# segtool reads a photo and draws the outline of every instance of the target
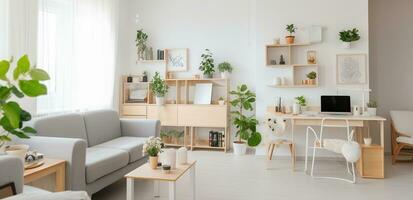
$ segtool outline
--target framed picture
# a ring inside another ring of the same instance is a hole
[[[337,84],[353,84],[351,85],[366,84],[367,82],[367,58],[366,54],[338,54],[336,58],[336,78]]]
[[[167,49],[165,50],[166,56],[166,68],[167,72],[171,71],[172,72],[187,71],[188,69],[188,50],[187,48],[184,48],[180,49]]]
[[[8,183],[8,184],[1,186],[0,187],[0,199],[1,199],[12,196],[17,194],[16,190],[15,185],[14,183]]]
[[[194,100],[194,104],[200,104],[209,105],[211,104],[212,96],[212,90],[213,84],[211,83],[199,83],[195,85],[195,91]]]

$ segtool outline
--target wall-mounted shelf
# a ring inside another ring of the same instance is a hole
[[[315,88],[319,86],[317,84],[313,85],[306,85],[300,84],[302,85],[296,84],[298,85],[272,85],[271,84],[267,85],[267,86],[275,88]]]
[[[166,63],[166,60],[138,60],[139,63]]]

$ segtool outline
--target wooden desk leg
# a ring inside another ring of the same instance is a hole
[[[384,147],[384,121],[380,121],[380,133],[381,143],[381,147],[385,148]]]
[[[174,181],[170,181],[169,184],[169,200],[175,200],[176,198],[176,182]]]
[[[65,191],[65,163],[64,163],[57,167],[55,175],[55,191],[58,192]]]
[[[291,128],[292,132],[291,141],[294,149],[293,153],[294,151],[293,161],[292,160],[293,164],[293,172],[295,169],[295,161],[296,163],[295,151],[294,134],[295,120],[292,119],[291,122],[292,127]]]
[[[134,179],[132,178],[127,178],[127,192],[126,197],[127,195],[127,200],[134,200]]]
[[[190,175],[191,174],[192,188],[193,192],[192,190],[192,199],[195,200],[196,198],[196,167],[197,166],[193,165],[190,170],[191,170],[191,171]]]

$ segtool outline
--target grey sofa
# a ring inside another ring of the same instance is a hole
[[[80,114],[74,113],[41,118],[33,120],[32,125],[37,131],[37,135],[27,140],[19,139],[19,143],[29,144],[30,148],[39,152],[44,153],[46,157],[57,158],[63,159],[67,161],[66,174],[66,189],[71,190],[85,190],[91,195],[122,178],[127,173],[141,165],[147,161],[147,157],[142,155],[142,149],[144,141],[150,136],[159,136],[160,124],[159,120],[133,119],[120,119],[116,111],[110,110],[99,110]]]
[[[18,157],[7,155],[0,155],[0,187],[7,184],[14,183],[17,195],[12,196],[5,199],[6,200],[57,200],[62,199],[69,200],[67,199],[80,200],[88,200],[90,199],[86,192],[82,191],[72,192],[74,191],[69,191],[56,193],[52,193],[44,190],[29,186],[23,184],[23,163]]]

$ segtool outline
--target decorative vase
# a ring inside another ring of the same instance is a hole
[[[29,148],[29,146],[27,145],[11,145],[7,148],[6,149],[6,154],[11,155],[13,155],[19,157],[23,162],[25,161],[25,157],[27,152]]]
[[[187,149],[184,147],[182,147],[178,149],[177,152],[177,164],[184,165],[182,164],[187,164]]]
[[[370,146],[372,143],[372,138],[368,137],[370,138],[363,138],[364,142],[365,145]]]
[[[173,169],[177,168],[176,167],[176,150],[174,149],[167,149],[165,150],[163,155],[164,155],[162,164],[170,165],[172,170]]]
[[[222,106],[223,105],[225,105],[225,101],[224,100],[220,100],[219,99],[218,104]]]
[[[226,72],[221,72],[221,78],[223,79],[227,79],[228,77],[228,73]],[[211,78],[212,78],[212,77],[211,76]]]
[[[289,44],[294,44],[295,38],[295,36],[286,36],[286,43]]]
[[[342,48],[347,49],[351,48],[351,42],[342,42]]]
[[[301,110],[301,106],[299,104],[295,103],[293,105],[293,112],[292,110],[293,114],[297,115],[300,114]]]
[[[279,77],[275,77],[273,80],[273,85],[277,86],[281,85],[281,78]]]
[[[233,143],[234,153],[236,155],[245,155],[246,153],[246,149],[247,147],[245,142],[234,141]]]
[[[377,110],[377,108],[367,108],[367,111],[370,116],[376,116]]]
[[[353,163],[359,160],[359,159],[361,155],[360,145],[356,142],[353,141],[349,142],[345,142],[343,145],[341,150],[343,155],[347,161]]]
[[[156,105],[164,105],[165,104],[165,100],[164,97],[156,97]]]
[[[149,162],[151,169],[156,169],[158,165],[158,158],[160,157],[156,156],[150,156],[149,158]]]

